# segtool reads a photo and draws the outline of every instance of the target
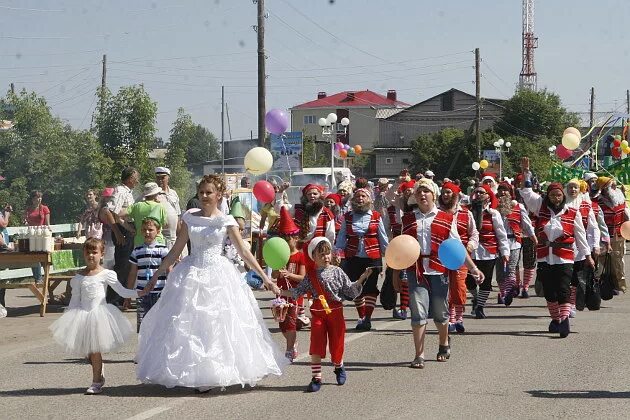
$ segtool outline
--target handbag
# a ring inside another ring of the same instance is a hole
[[[544,291],[542,281],[540,274],[540,267],[538,267],[535,281],[534,285],[536,296],[540,297],[544,297]]]
[[[599,310],[601,306],[601,298],[599,282],[596,278],[594,274],[593,270],[590,270],[590,275],[586,278],[585,293],[585,306],[590,310]]]
[[[599,279],[600,296],[602,300],[608,300],[612,299],[614,295],[615,283],[613,278],[612,267],[612,263],[610,254],[606,254],[603,270]]]
[[[576,294],[575,306],[578,311],[583,311],[586,306],[586,287],[587,279],[593,277],[593,271],[591,267],[584,261],[581,262],[582,266],[576,275],[577,279]]]
[[[388,267],[385,274],[385,279],[381,288],[380,295],[380,300],[382,307],[386,310],[390,310],[396,308],[397,297],[397,293],[393,286],[393,282],[392,278],[393,274],[393,269]]]

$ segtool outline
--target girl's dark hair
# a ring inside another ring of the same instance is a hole
[[[321,241],[315,248],[314,253],[312,254],[318,253],[326,255],[332,252],[332,247],[330,243],[326,241]]]
[[[36,197],[38,198],[42,197],[42,195],[41,191],[37,190],[33,190],[32,192],[31,190],[30,197],[31,199]]]
[[[84,244],[84,251],[87,251],[100,250],[101,254],[105,252],[104,242],[102,240],[95,238],[91,237],[86,240]]]
[[[214,185],[218,192],[221,196],[226,190],[225,182],[222,176],[214,174],[210,174],[208,175],[204,175],[200,181],[197,187],[198,192],[202,184],[210,184]]]

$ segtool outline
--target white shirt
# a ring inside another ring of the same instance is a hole
[[[420,245],[421,255],[429,255],[431,251],[431,225],[438,212],[438,208],[434,205],[432,209],[427,214],[423,213],[417,208],[413,210],[416,219],[417,235],[417,239]],[[442,275],[443,273],[436,271],[429,267],[429,258],[422,258],[423,266],[423,271],[425,275]],[[454,216],[449,235],[449,240],[450,238],[461,240],[461,239],[457,231],[457,220]]]
[[[579,211],[577,211],[574,221],[574,241],[575,260],[570,260],[562,258],[553,253],[553,250],[550,246],[548,256],[536,259],[539,262],[545,262],[550,265],[565,264],[571,264],[578,260],[581,255],[583,260],[587,254],[590,254],[591,249],[587,240],[586,234]],[[564,232],[561,222],[561,216],[569,209],[566,205],[563,209],[556,214],[552,209],[548,209],[551,215],[551,219],[543,229],[547,237],[549,242],[551,242],[560,237]],[[538,216],[543,199],[540,195],[536,193],[530,188],[522,188],[520,192],[527,208],[533,213]]]
[[[169,187],[168,190],[164,191],[166,199],[166,200],[174,210],[177,216],[181,215],[181,210],[180,201],[177,192],[173,189]]]
[[[125,209],[131,205],[134,204],[135,200],[133,196],[132,191],[128,186],[123,184],[116,187],[112,196],[108,204],[108,209],[114,213],[120,213],[122,209]]]
[[[325,233],[324,235],[330,242],[333,246],[335,243],[335,225],[334,219],[327,222],[325,229]],[[317,220],[323,209],[315,215],[309,216],[309,231],[306,237],[307,241],[313,238],[317,225]]]
[[[510,247],[508,242],[507,235],[501,214],[497,210],[488,207],[483,211],[487,211],[491,214],[493,227],[496,238],[498,251],[500,256],[505,257],[510,255]],[[472,260],[492,260],[497,258],[497,254],[491,253],[486,249],[480,241],[478,247],[472,252]]]

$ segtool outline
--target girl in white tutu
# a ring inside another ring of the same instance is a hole
[[[153,276],[145,290],[149,290],[180,254],[190,238],[192,246],[190,254],[179,262],[169,274],[160,298],[144,318],[140,331],[137,359],[137,378],[144,383],[155,383],[170,387],[180,386],[196,388],[198,392],[207,392],[213,387],[224,387],[237,384],[252,386],[267,375],[281,375],[288,361],[273,340],[252,292],[236,268],[222,253],[224,242],[228,236],[245,263],[261,276],[267,288],[277,295],[281,291],[269,279],[250,252],[241,237],[234,217],[222,213],[217,207],[225,190],[225,183],[220,175],[207,175],[200,181],[197,190],[202,209],[191,209],[182,216],[182,228],[173,247]]]
[[[115,272],[104,268],[100,265],[104,252],[104,244],[100,239],[90,238],[85,243],[83,251],[86,264],[86,268],[73,277],[70,282],[72,289],[72,296],[68,307],[62,316],[50,326],[55,341],[64,347],[67,352],[75,356],[88,357],[92,366],[93,377],[91,386],[86,390],[86,394],[100,394],[105,381],[103,373],[102,353],[111,352],[119,347],[134,333],[134,329],[129,321],[115,306],[106,303],[105,299],[107,286],[111,287],[122,297],[127,298],[143,296],[147,292],[126,289],[119,283]]]

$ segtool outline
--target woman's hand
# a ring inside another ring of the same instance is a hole
[[[476,267],[474,267],[474,269],[469,271],[471,275],[475,280],[477,285],[479,285],[483,283],[485,279],[483,272],[482,272]]]
[[[276,295],[281,295],[281,290],[276,284],[272,282],[267,278],[265,278],[264,282],[263,280],[264,287],[268,290],[272,292]]]

